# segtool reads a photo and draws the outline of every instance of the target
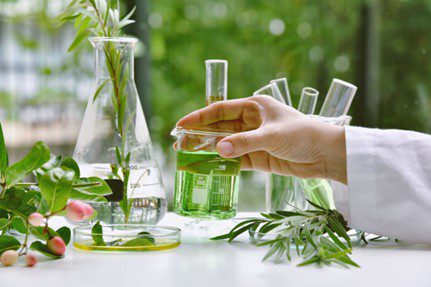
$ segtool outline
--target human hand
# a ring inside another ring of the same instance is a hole
[[[227,158],[242,157],[242,169],[249,170],[257,170],[285,175],[292,175],[305,178],[326,178],[335,180],[347,184],[346,165],[346,152],[344,128],[324,123],[308,117],[294,109],[283,104],[268,96],[254,96],[247,98],[218,102],[191,113],[183,118],[177,123],[178,127],[194,129],[214,129],[234,132],[236,133],[223,139],[217,145],[217,150],[220,156]]]

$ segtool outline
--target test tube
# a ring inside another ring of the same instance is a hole
[[[326,117],[335,117],[343,115],[346,115],[350,107],[352,101],[357,90],[357,87],[347,82],[337,79],[333,79],[332,83],[326,97],[320,112],[318,115]]]
[[[275,83],[271,83],[259,89],[252,94],[255,95],[266,95],[270,96],[283,103],[285,103],[283,98],[281,94],[279,89]]]
[[[206,70],[206,105],[209,105],[215,102],[220,101],[227,100],[227,76],[228,62],[225,60],[205,60]]]
[[[319,93],[316,89],[309,87],[305,87],[302,91],[302,92],[298,108],[299,111],[305,114],[314,114],[314,112],[317,102],[317,100]]]
[[[280,79],[275,79],[269,82],[271,83],[275,83],[277,86],[280,92],[285,104],[292,106],[292,103],[289,90],[287,78],[278,78]]]

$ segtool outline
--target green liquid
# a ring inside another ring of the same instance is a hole
[[[240,166],[240,158],[226,159],[220,157],[217,152],[212,152],[200,151],[196,152],[184,151],[177,151],[177,167],[175,179],[174,212],[180,215],[199,218],[218,219],[228,219],[235,216],[236,212],[238,197]]]

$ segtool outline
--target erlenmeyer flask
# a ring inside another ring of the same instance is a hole
[[[140,223],[155,224],[163,217],[167,209],[165,192],[157,163],[153,153],[151,141],[134,80],[134,63],[133,50],[137,39],[129,38],[110,38],[96,37],[90,39],[94,49],[95,81],[87,106],[75,149],[74,156],[80,167],[82,176],[88,177],[97,176],[105,179],[111,187],[113,194],[107,197],[108,202],[90,202],[98,214],[96,220],[106,223]]]

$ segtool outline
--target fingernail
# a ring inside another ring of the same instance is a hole
[[[221,156],[225,155],[226,156],[227,156],[233,153],[234,149],[232,144],[229,142],[222,142],[217,145],[217,147],[218,151]]]

